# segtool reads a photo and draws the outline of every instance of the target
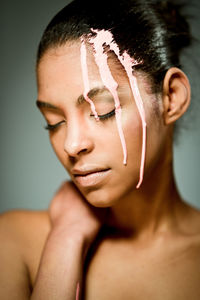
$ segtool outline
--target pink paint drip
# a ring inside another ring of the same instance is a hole
[[[136,77],[134,75],[133,77],[132,70],[131,59],[127,52],[125,52],[124,55],[124,64],[123,64],[127,73],[131,87],[136,103],[138,110],[139,111],[142,123],[142,150],[141,159],[140,174],[140,178],[136,188],[139,188],[143,180],[144,172],[145,157],[146,149],[146,126],[145,113],[143,103],[139,90]]]
[[[132,66],[138,64],[138,62],[131,58],[125,50],[121,56],[120,53],[119,48],[116,43],[115,43],[111,32],[107,30],[98,30],[90,29],[96,33],[96,37],[91,39],[94,43],[96,53],[95,57],[101,73],[102,81],[107,81],[103,79],[106,73],[107,74],[109,85],[109,89],[113,92],[117,93],[116,90],[116,84],[113,78],[111,79],[112,76],[110,72],[107,63],[107,59],[105,63],[105,58],[102,54],[102,46],[104,43],[110,46],[110,50],[113,50],[117,56],[119,60],[124,67],[130,82],[132,93],[134,97],[141,119],[142,123],[142,150],[140,168],[140,176],[139,181],[136,188],[139,188],[143,180],[146,148],[146,128],[145,113],[142,99],[139,90],[136,77],[132,73]],[[123,150],[125,154],[126,144],[124,139],[120,136]],[[120,103],[118,103],[118,99],[114,93],[114,97],[116,105],[116,110],[120,108]],[[118,123],[122,120],[119,116],[121,116],[121,112],[116,114],[116,120]],[[117,128],[122,128],[119,124]],[[101,58],[98,58],[99,54]],[[125,157],[124,160],[125,162]]]
[[[79,296],[80,288],[79,282],[77,283],[76,296],[76,300],[79,300]]]
[[[100,74],[104,85],[110,92],[113,96],[115,104],[116,121],[119,134],[122,146],[124,158],[123,162],[125,166],[127,162],[127,153],[126,144],[122,128],[121,115],[121,108],[119,99],[117,91],[118,85],[116,81],[114,79],[109,68],[107,61],[107,54],[103,52],[105,51],[103,49],[103,45],[106,40],[107,43],[107,40],[104,32],[100,31],[94,31],[97,33],[96,37],[92,38],[90,38],[90,42],[94,43],[95,55],[94,53],[96,64],[98,65]]]
[[[87,58],[86,47],[84,39],[82,37],[81,42],[81,60],[82,74],[84,86],[84,91],[83,95],[85,99],[90,105],[92,112],[94,115],[96,120],[99,120],[99,118],[95,108],[95,106],[92,100],[88,97],[88,93],[90,89],[89,86],[88,70],[87,65]]]

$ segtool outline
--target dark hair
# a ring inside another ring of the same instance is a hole
[[[144,71],[148,75],[152,82],[152,91],[157,92],[162,92],[162,81],[167,70],[173,66],[180,67],[180,53],[183,48],[189,46],[192,40],[189,26],[186,20],[180,12],[183,5],[176,5],[170,1],[136,0],[103,0],[99,1],[87,0],[74,0],[60,11],[51,21],[45,30],[39,45],[37,56],[37,64],[45,52],[50,48],[65,44],[67,41],[79,39],[83,35],[92,33],[90,28],[110,30],[113,35],[115,41],[118,45],[121,53],[125,50],[135,59],[144,62],[134,67],[135,69]]]

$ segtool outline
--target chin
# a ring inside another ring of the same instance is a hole
[[[116,195],[116,193],[112,193],[110,190],[109,192],[102,189],[97,190],[90,191],[87,193],[83,193],[85,198],[86,198],[87,202],[91,204],[92,206],[101,208],[105,208],[113,206],[119,199],[119,196]]]

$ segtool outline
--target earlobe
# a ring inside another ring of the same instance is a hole
[[[168,70],[165,76],[163,83],[163,107],[164,111],[163,114],[164,122],[166,125],[174,123],[177,120],[183,115],[189,106],[190,102],[191,95],[190,88],[190,84],[188,79],[184,72],[178,68],[174,67]]]

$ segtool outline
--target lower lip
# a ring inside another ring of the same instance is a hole
[[[87,175],[82,176],[80,175],[75,176],[75,180],[79,185],[84,186],[84,187],[93,186],[99,183],[105,179],[108,175],[110,173],[110,169],[107,170],[103,171],[102,171],[91,173]]]

